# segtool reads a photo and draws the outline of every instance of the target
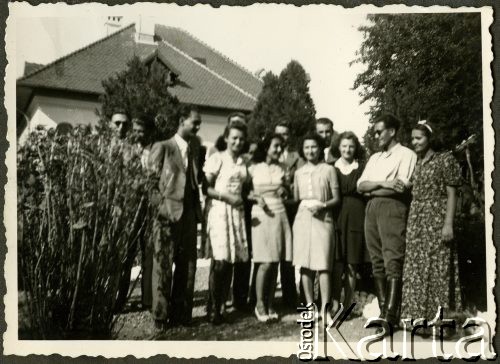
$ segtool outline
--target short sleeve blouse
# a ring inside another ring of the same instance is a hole
[[[269,164],[262,162],[249,167],[249,172],[252,178],[252,183],[255,191],[259,193],[261,189],[266,191],[275,187],[276,189],[284,184],[285,180],[285,170],[283,166],[279,164]]]
[[[228,192],[236,194],[240,194],[241,192],[243,183],[247,180],[248,176],[247,167],[244,160],[240,155],[235,162],[226,150],[223,152],[216,152],[209,157],[205,163],[204,168],[204,172],[207,178],[215,178],[215,189],[222,192]]]
[[[418,161],[413,178],[413,187],[412,194],[414,200],[429,200],[447,198],[446,186],[459,186],[461,183],[461,172],[460,167],[457,161],[451,153],[435,153],[430,159],[424,162],[421,160]]]
[[[325,202],[331,199],[338,190],[339,186],[336,172],[334,167],[325,163],[319,163],[316,165],[306,164],[295,172],[294,194],[296,199],[301,200],[314,199]]]

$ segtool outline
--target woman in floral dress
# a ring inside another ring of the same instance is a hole
[[[212,323],[219,324],[223,321],[222,308],[231,282],[232,266],[235,262],[246,262],[249,258],[242,194],[242,188],[248,177],[247,167],[241,154],[246,141],[247,130],[245,124],[233,122],[226,130],[224,135],[227,146],[226,150],[212,154],[205,164],[204,170],[208,185],[207,194],[211,201],[207,219],[207,235],[213,260],[211,265],[209,280],[210,301],[213,306]]]
[[[433,132],[431,126],[425,122],[420,122],[412,129],[412,145],[419,158],[412,178],[413,188],[412,192],[413,198],[411,203],[407,228],[407,236],[406,253],[403,274],[403,290],[401,319],[413,319],[424,318],[430,321],[437,315],[439,305],[445,310],[458,311],[462,309],[458,269],[458,262],[453,225],[456,206],[456,190],[461,182],[461,173],[459,165],[451,153],[437,153],[432,146],[433,142]]]

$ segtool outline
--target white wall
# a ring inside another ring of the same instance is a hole
[[[211,147],[216,140],[218,136],[222,134],[227,123],[227,116],[230,112],[225,113],[224,111],[215,111],[204,109],[200,109],[201,119],[202,117],[202,123],[200,128],[199,135],[202,139],[204,144]]]
[[[81,124],[88,124],[95,125],[98,120],[95,110],[99,107],[99,103],[95,102],[73,99],[34,95],[26,114],[30,118],[30,122],[19,138],[18,143],[22,145],[30,131],[35,129],[38,125],[48,128],[54,128],[57,124],[65,122],[75,126]]]
[[[34,129],[39,125],[49,128],[54,127],[59,123],[66,122],[74,126],[81,124],[88,124],[95,125],[98,120],[95,110],[100,108],[99,102],[84,101],[76,99],[63,98],[35,95],[26,113],[31,121],[28,126],[23,132],[19,139],[19,144],[23,144],[29,131]],[[227,121],[227,116],[230,111],[221,110],[201,109],[202,124],[199,134],[205,145],[212,146],[218,136],[222,134]]]

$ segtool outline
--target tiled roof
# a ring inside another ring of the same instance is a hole
[[[206,106],[243,110],[251,110],[255,104],[256,96],[260,90],[254,85],[246,88],[248,81],[239,82],[246,77],[240,76],[235,78],[225,73],[221,75],[218,71],[220,64],[215,69],[205,66],[167,40],[159,42],[158,46],[145,44],[139,44],[134,41],[135,28],[133,24],[113,34],[65,56],[19,79],[18,86],[66,90],[95,94],[100,94],[104,91],[101,82],[117,72],[125,70],[128,60],[136,55],[144,59],[156,51],[169,67],[180,73],[179,82],[171,91],[182,102]],[[249,76],[253,77],[249,72],[243,71]],[[238,73],[231,70],[231,74]]]
[[[155,25],[155,35],[166,41],[183,52],[194,58],[201,58],[206,60],[206,66],[253,95],[257,97],[261,90],[263,85],[262,81],[247,70],[219,52],[205,43],[184,30],[174,27],[159,25]]]
[[[35,63],[31,62],[25,62],[24,73],[23,71],[24,76],[25,76],[34,72],[43,67],[45,66],[42,64]]]

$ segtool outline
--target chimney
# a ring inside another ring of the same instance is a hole
[[[122,19],[123,21],[123,16],[108,16],[106,21],[104,25],[105,29],[105,32],[106,36],[107,36],[115,32],[121,28],[123,24]]]
[[[148,44],[151,45],[156,45],[154,37],[154,32],[155,24],[152,19],[145,19],[140,16],[138,21],[135,25],[136,32],[135,33],[135,39],[136,43]]]

